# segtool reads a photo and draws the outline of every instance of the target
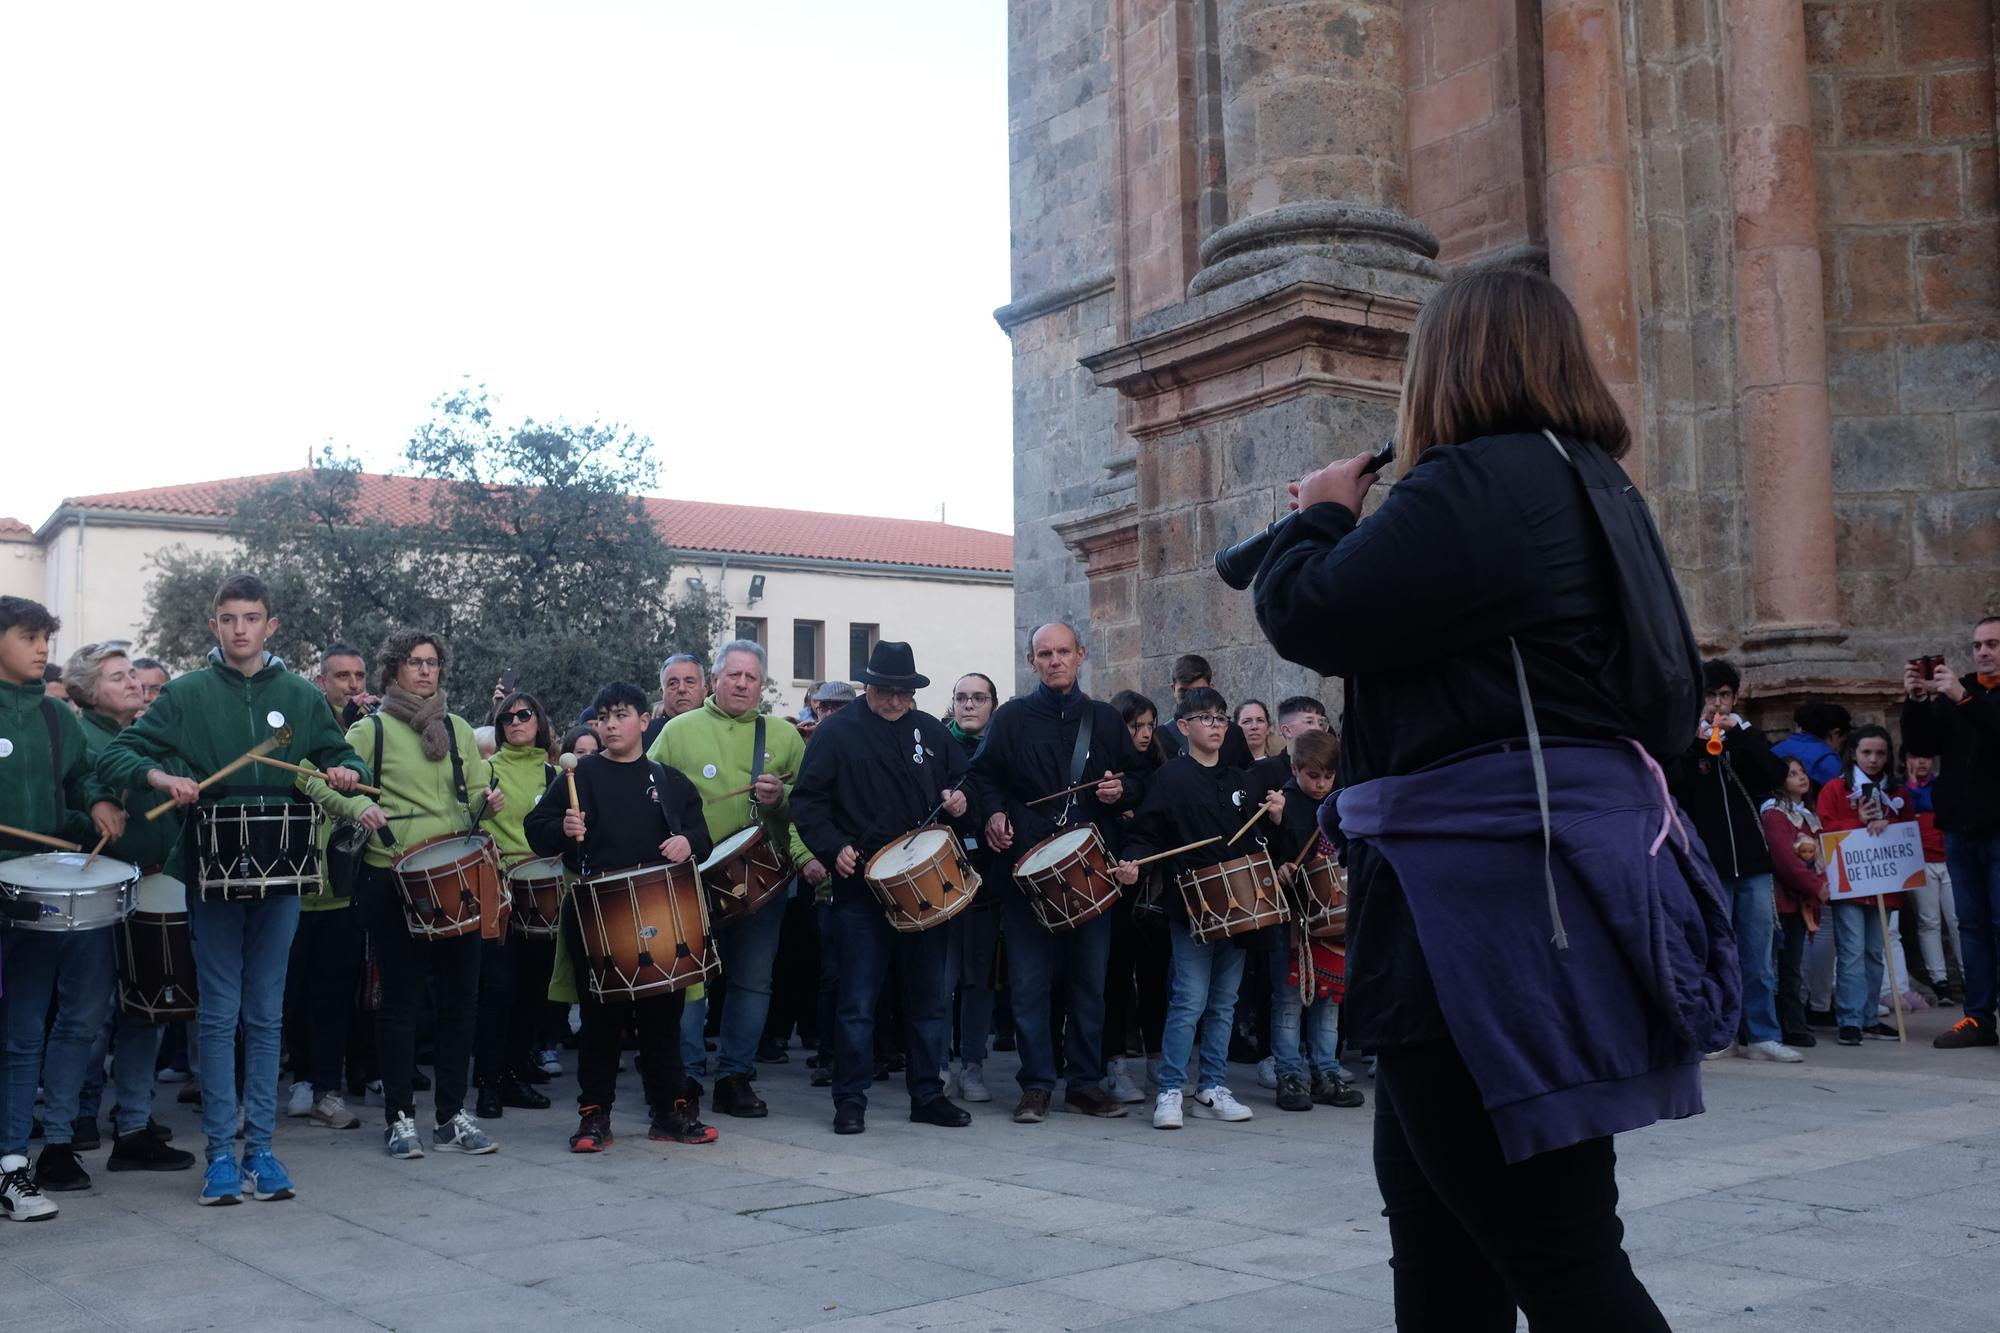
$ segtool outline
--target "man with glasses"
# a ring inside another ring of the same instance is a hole
[[[1025,660],[1038,676],[1037,688],[997,709],[971,767],[975,788],[991,813],[982,832],[993,863],[985,891],[998,896],[1008,951],[1010,992],[1021,1062],[1018,1080],[1023,1093],[1012,1117],[1019,1124],[1041,1123],[1048,1113],[1058,1072],[1049,1012],[1052,988],[1059,979],[1066,983],[1067,1006],[1062,1075],[1066,1079],[1065,1104],[1072,1110],[1100,1117],[1123,1117],[1127,1108],[1104,1087],[1104,992],[1113,923],[1109,912],[1063,932],[1044,927],[1011,872],[1022,854],[1066,826],[1094,824],[1109,851],[1116,853],[1121,833],[1117,816],[1144,796],[1141,760],[1118,709],[1085,695],[1077,680],[1088,651],[1073,627],[1055,622],[1034,631]],[[1096,784],[1053,801],[1039,800],[1092,779]]]

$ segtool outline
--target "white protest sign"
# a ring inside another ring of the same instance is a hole
[[[1831,900],[1835,902],[1865,899],[1923,886],[1925,874],[1925,861],[1919,825],[1913,821],[1891,823],[1877,836],[1864,828],[1822,833],[1822,855],[1826,866]]]

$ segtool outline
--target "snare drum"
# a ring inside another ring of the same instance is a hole
[[[922,932],[943,923],[970,904],[981,883],[956,835],[947,827],[930,825],[895,840],[870,857],[863,873],[867,883],[884,908],[891,926],[902,933]]]
[[[179,880],[161,873],[143,877],[136,887],[134,912],[117,925],[115,936],[118,970],[118,1001],[123,1012],[152,1021],[191,1020],[198,1018],[198,994],[189,927],[186,887]]]
[[[1113,861],[1096,826],[1088,824],[1060,831],[1030,848],[1018,861],[1013,875],[1036,916],[1051,932],[1068,931],[1099,916],[1117,901],[1121,888],[1113,876]]]
[[[723,840],[698,870],[709,891],[713,919],[718,926],[755,913],[782,891],[795,872],[788,855],[770,843],[761,824],[754,824]]]
[[[477,930],[486,938],[498,938],[512,907],[501,893],[498,856],[491,838],[483,834],[449,834],[420,842],[394,862],[393,874],[403,900],[406,923],[413,937],[434,939],[453,938]]]
[[[59,932],[90,930],[113,926],[132,911],[135,887],[142,876],[139,866],[101,856],[94,861],[84,852],[59,852],[22,857],[0,863],[0,917],[13,929]]]
[[[684,862],[675,865],[645,867],[586,879],[573,896],[592,994],[602,1001],[628,1001],[676,992],[713,977],[721,967],[711,939],[706,894],[694,865]]]
[[[525,938],[538,939],[554,938],[559,932],[560,906],[566,871],[561,857],[531,858],[522,857],[514,860],[505,870],[505,882],[512,908],[512,924],[515,933]]]
[[[1338,941],[1345,938],[1347,888],[1345,870],[1330,858],[1315,858],[1302,867],[1290,890],[1292,904],[1299,924],[1309,938]]]
[[[1291,920],[1291,913],[1273,864],[1266,852],[1260,851],[1180,875],[1176,881],[1188,913],[1190,938],[1197,944],[1206,944]]]
[[[195,808],[197,888],[202,901],[244,900],[278,896],[316,896],[322,891],[317,831],[321,815],[317,807],[307,802],[274,801],[224,805],[206,804]]]

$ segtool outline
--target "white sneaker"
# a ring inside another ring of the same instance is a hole
[[[399,1113],[385,1130],[385,1151],[390,1157],[403,1160],[421,1159],[425,1155],[421,1138],[412,1117]]]
[[[992,1101],[992,1095],[984,1082],[982,1064],[978,1062],[966,1062],[957,1073],[957,1084],[960,1096],[965,1102],[984,1103]]]
[[[310,1082],[301,1081],[290,1084],[285,1113],[288,1117],[302,1118],[310,1115],[314,1105],[313,1086]]]
[[[1800,1063],[1805,1059],[1800,1052],[1775,1040],[1767,1040],[1748,1043],[1737,1048],[1738,1055],[1746,1059],[1786,1063]]]
[[[0,1214],[13,1221],[43,1220],[55,1216],[60,1209],[43,1195],[34,1179],[26,1157],[17,1153],[0,1158]]]
[[[1183,1125],[1183,1094],[1177,1090],[1162,1090],[1156,1097],[1152,1123],[1156,1129],[1180,1129]]]
[[[1235,1099],[1232,1093],[1226,1086],[1218,1085],[1195,1094],[1190,1112],[1197,1116],[1232,1122],[1248,1121],[1254,1117],[1252,1111]]]
[[[189,1071],[169,1067],[158,1071],[157,1080],[165,1084],[179,1084],[188,1082],[190,1078]]]
[[[1103,1088],[1122,1104],[1138,1104],[1146,1100],[1145,1095],[1130,1081],[1125,1058],[1119,1057],[1107,1062]]]
[[[941,1073],[941,1095],[947,1098],[956,1098],[960,1096],[958,1078],[956,1072],[948,1065]]]
[[[1278,1082],[1274,1057],[1266,1057],[1258,1063],[1256,1070],[1259,1087],[1269,1090],[1275,1090]]]
[[[1710,1061],[1728,1058],[1737,1053],[1738,1048],[1732,1044],[1708,1053],[1703,1057],[1704,1061]]]
[[[314,1123],[338,1130],[352,1129],[359,1126],[359,1117],[348,1108],[342,1096],[334,1091],[321,1096],[312,1106],[310,1116]]]
[[[552,1048],[538,1051],[537,1061],[541,1071],[551,1075],[560,1075],[563,1071],[560,1063],[558,1051]]]

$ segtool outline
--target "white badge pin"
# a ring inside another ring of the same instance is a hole
[[[711,763],[704,766],[702,772],[704,777],[708,779],[712,779],[716,778],[718,772],[716,764]]]
[[[276,729],[284,727],[286,720],[285,716],[281,711],[273,710],[267,713],[267,723],[271,728]]]
[[[1231,797],[1232,803],[1239,808],[1243,805],[1244,793],[1239,790],[1232,792]]]
[[[10,756],[15,748],[10,738],[0,737],[0,760]]]

